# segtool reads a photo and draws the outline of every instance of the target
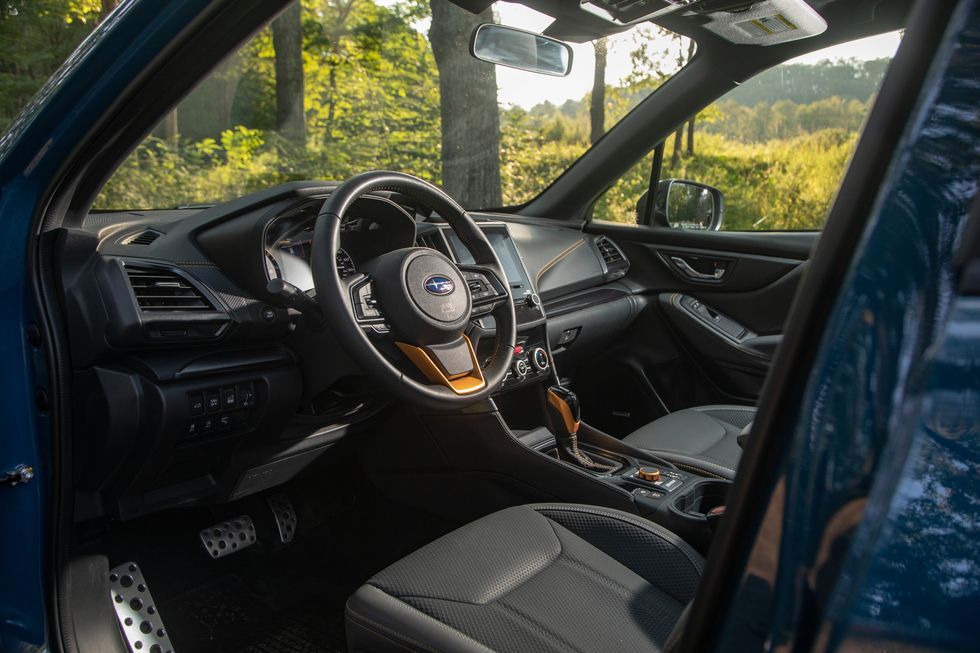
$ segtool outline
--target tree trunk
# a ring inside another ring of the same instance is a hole
[[[674,173],[677,173],[676,169],[679,164],[683,140],[684,127],[683,123],[678,128],[675,133],[672,155],[671,160],[671,164]]]
[[[342,40],[348,33],[347,21],[352,11],[354,0],[342,0],[336,6],[337,15],[330,18],[330,24],[326,29],[326,33],[331,43],[331,54],[329,62],[328,95],[328,113],[325,131],[325,140],[328,142],[332,140],[333,128],[336,110],[337,82],[337,61],[342,49]]]
[[[290,6],[272,23],[273,43],[275,52],[276,102],[277,129],[289,144],[300,149],[306,148],[306,133],[304,103],[304,81],[302,51],[302,8],[300,2],[296,2]]]
[[[176,147],[179,141],[178,110],[175,108],[165,116],[163,123],[163,135],[166,140],[171,146]]]
[[[687,130],[686,153],[689,156],[693,156],[695,152],[695,130],[696,114],[687,122]]]
[[[471,34],[477,25],[494,20],[489,8],[477,16],[445,0],[430,0],[432,16],[429,38],[439,72],[441,125],[442,141],[441,147],[442,183],[445,190],[467,208],[488,208],[502,205],[499,155],[500,129],[495,66],[472,58],[468,53]]]
[[[695,151],[694,142],[696,115],[698,114],[691,115],[691,117],[687,125],[687,137],[686,152],[688,156],[693,156]],[[692,38],[689,43],[687,62],[689,63],[694,56],[696,45],[695,41]]]
[[[594,144],[604,133],[605,103],[605,77],[607,58],[607,39],[603,37],[593,42],[595,57],[595,66],[590,108],[590,121],[591,125],[590,142]]]

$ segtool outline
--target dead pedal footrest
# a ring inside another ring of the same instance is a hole
[[[174,653],[171,641],[139,566],[134,562],[128,562],[116,567],[109,572],[110,591],[115,611],[130,650],[139,653]]]
[[[273,514],[278,530],[281,542],[285,544],[291,542],[295,535],[296,528],[298,523],[295,510],[288,497],[284,494],[278,493],[267,498],[267,502]]]
[[[254,524],[251,518],[246,514],[203,529],[200,533],[200,539],[209,556],[215,559],[229,555],[248,547],[256,542],[256,534]]]

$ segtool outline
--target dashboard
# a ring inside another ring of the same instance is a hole
[[[60,274],[80,420],[92,439],[78,452],[79,492],[92,500],[79,506],[79,518],[109,513],[124,519],[172,506],[237,499],[286,481],[338,440],[369,426],[390,401],[346,354],[329,329],[315,328],[268,290],[269,280],[280,279],[313,296],[311,268],[313,230],[320,206],[335,185],[296,181],[210,208],[136,212],[92,213],[79,228],[67,230],[59,237]],[[520,394],[517,390],[553,378],[552,359],[560,364],[563,356],[591,356],[638,312],[641,300],[623,277],[630,264],[621,250],[605,237],[583,233],[579,227],[507,214],[473,214],[497,253],[514,300],[519,332],[513,368],[500,393]],[[405,197],[380,192],[355,201],[342,224],[337,268],[346,277],[377,255],[404,247],[432,247],[464,266],[474,259],[445,222]],[[477,316],[468,332],[480,360],[492,354],[493,319]]]

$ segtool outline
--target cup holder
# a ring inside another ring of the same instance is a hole
[[[726,503],[727,495],[732,483],[727,480],[704,480],[697,483],[687,492],[676,497],[672,504],[673,510],[688,518],[699,519],[705,519],[707,513],[713,509]]]

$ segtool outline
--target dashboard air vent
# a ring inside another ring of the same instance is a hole
[[[596,244],[605,263],[609,266],[624,261],[624,256],[617,246],[610,240],[603,236],[598,239]]]
[[[146,246],[151,244],[162,235],[162,233],[151,229],[148,229],[129,237],[123,241],[123,244],[130,245],[139,245]]]
[[[216,310],[212,303],[205,297],[203,293],[184,278],[173,271],[161,268],[126,266],[126,273],[140,309],[144,312],[183,312],[212,311]]]

